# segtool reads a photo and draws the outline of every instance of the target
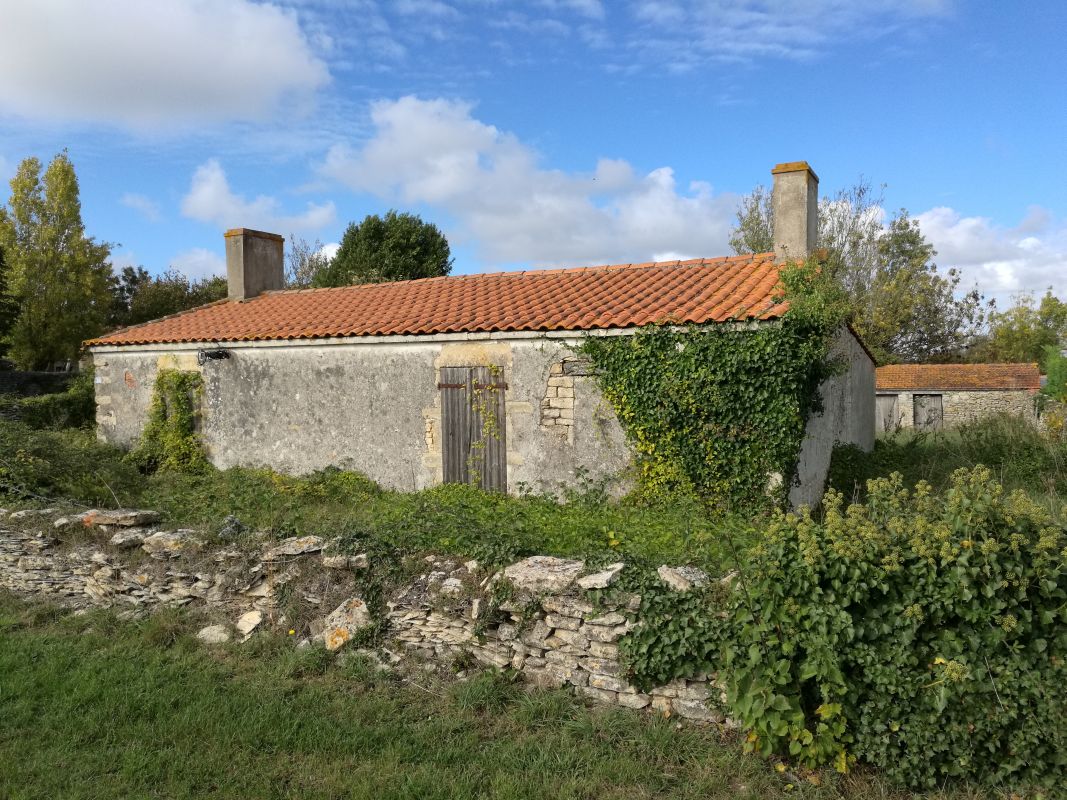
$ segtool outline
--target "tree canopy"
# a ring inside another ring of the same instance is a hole
[[[316,284],[317,276],[329,267],[330,259],[323,252],[323,244],[317,238],[313,244],[305,239],[290,235],[289,247],[285,257],[285,273],[286,287],[294,289],[308,288]]]
[[[225,278],[218,276],[192,280],[174,268],[169,269],[161,275],[153,277],[142,267],[126,266],[114,281],[113,288],[115,298],[112,322],[115,326],[133,325],[155,319],[222,299],[227,296],[227,284]]]
[[[1003,362],[1041,362],[1050,347],[1057,348],[1067,341],[1067,303],[1054,296],[1050,289],[1038,302],[1031,293],[1018,296],[1010,308],[990,314],[988,335],[975,346],[971,353],[971,360]]]
[[[819,201],[818,247],[825,249],[825,267],[848,295],[854,327],[880,363],[958,359],[976,337],[984,321],[985,309],[979,292],[959,293],[960,276],[957,270],[940,271],[933,260],[937,253],[921,232],[918,224],[903,208],[885,225],[881,191],[862,179],[853,185]],[[758,185],[740,204],[730,242],[735,253],[773,251],[773,213],[770,191]]]
[[[23,160],[10,184],[12,193],[7,206],[0,209],[0,248],[4,253],[3,291],[16,314],[5,337],[11,358],[23,369],[40,369],[77,358],[82,340],[98,335],[106,326],[112,307],[109,255],[111,246],[84,235],[77,176],[65,151],[54,158],[42,175],[42,164],[36,157]]]
[[[342,238],[338,252],[326,267],[317,271],[313,279],[314,286],[339,286],[361,283],[396,281],[448,275],[453,264],[447,239],[435,225],[425,222],[415,215],[391,210],[385,216],[369,215],[360,223],[350,223]]]

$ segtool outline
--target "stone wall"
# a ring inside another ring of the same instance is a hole
[[[97,373],[98,431],[104,440],[127,448],[137,441],[144,424],[158,370],[165,367],[201,371],[204,383],[202,433],[210,459],[217,467],[266,466],[297,475],[330,466],[359,470],[384,487],[412,491],[439,484],[443,479],[440,372],[443,367],[491,366],[499,369],[505,389],[505,433],[507,485],[514,492],[524,485],[536,491],[557,492],[583,474],[594,480],[609,480],[626,469],[631,457],[623,432],[590,375],[563,375],[563,362],[573,358],[573,338],[444,339],[437,337],[386,337],[375,341],[289,344],[259,343],[226,345],[227,358],[198,363],[196,347],[94,349]]]
[[[73,372],[34,372],[11,370],[0,370],[0,394],[27,397],[65,391],[70,383],[77,374]]]
[[[505,389],[506,478],[509,490],[559,491],[582,475],[588,479],[609,481],[624,474],[632,458],[619,422],[584,363],[575,359],[573,348],[581,341],[572,335],[504,335],[472,336],[371,337],[319,341],[228,343],[222,347],[228,358],[198,359],[202,345],[99,347],[92,349],[97,379],[98,433],[106,441],[123,447],[135,444],[143,428],[159,368],[200,371],[203,377],[202,434],[210,460],[217,466],[267,466],[297,475],[332,465],[361,471],[384,487],[413,491],[438,484],[443,480],[440,373],[442,367],[489,366],[499,370]],[[843,332],[838,346],[850,369],[824,385],[825,413],[811,421],[801,455],[800,483],[791,496],[795,503],[818,501],[835,441],[855,443],[867,450],[873,442],[873,364],[850,333]],[[613,491],[622,492],[625,484],[616,481]]]
[[[334,552],[332,543],[313,536],[249,545],[207,544],[209,538],[196,531],[156,529],[157,514],[142,511],[88,512],[67,516],[54,509],[8,512],[0,508],[0,587],[24,597],[46,599],[75,609],[114,608],[124,617],[139,617],[158,607],[189,606],[215,622],[201,629],[198,637],[210,644],[249,639],[266,628],[292,635],[299,646],[352,650],[360,631],[372,623],[371,611],[359,593],[359,572],[373,568],[366,555]],[[582,561],[536,556],[492,573],[474,562],[428,554],[386,603],[387,638],[382,648],[367,654],[397,663],[409,658],[447,668],[470,659],[493,667],[514,669],[535,685],[573,688],[596,702],[654,711],[696,721],[723,721],[720,691],[711,675],[699,675],[641,692],[627,681],[618,648],[619,639],[638,624],[639,596],[623,594],[608,603],[601,598],[627,567],[620,562],[598,571],[588,570]],[[709,580],[699,569],[662,567],[659,576],[677,592]]]
[[[880,432],[902,428],[914,427],[914,394],[939,394],[942,399],[944,426],[951,427],[1001,413],[1012,414],[1036,423],[1037,419],[1035,403],[1036,395],[1027,390],[954,391],[925,390],[921,392],[878,392],[879,397],[896,395],[896,409],[885,418],[878,417],[876,428]]]

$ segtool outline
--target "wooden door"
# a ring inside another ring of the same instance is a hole
[[[500,377],[487,367],[443,367],[441,371],[442,443],[443,475],[445,483],[468,483],[489,490],[506,492],[505,385]]]
[[[897,408],[897,395],[894,394],[876,395],[876,432],[889,432],[896,431],[900,424]]]
[[[943,411],[942,394],[915,394],[913,398],[914,415],[913,420],[915,428],[921,430],[939,430],[943,428]]]

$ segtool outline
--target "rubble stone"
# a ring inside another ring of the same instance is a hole
[[[504,568],[504,577],[513,583],[518,589],[533,593],[558,593],[564,591],[572,585],[584,568],[584,562],[548,556],[534,556]]]

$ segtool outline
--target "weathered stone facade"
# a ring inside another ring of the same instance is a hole
[[[594,481],[624,478],[632,456],[617,418],[586,365],[575,358],[574,348],[582,340],[573,334],[450,335],[365,337],[346,339],[228,343],[216,350],[227,358],[203,358],[204,344],[97,346],[92,349],[97,381],[98,433],[103,440],[123,447],[133,446],[143,429],[159,368],[199,371],[203,378],[202,435],[210,460],[217,466],[267,466],[297,475],[332,465],[361,471],[384,487],[415,491],[444,481],[441,370],[450,367],[488,367],[498,372],[505,390],[503,423],[507,488],[554,492],[573,483],[579,473]],[[838,346],[850,369],[824,384],[825,412],[811,421],[800,459],[800,485],[790,494],[795,504],[818,501],[834,442],[852,442],[868,450],[873,444],[873,363],[850,333],[842,332]],[[625,480],[616,480],[614,490],[623,491]]]
[[[921,392],[878,392],[878,404],[884,410],[876,417],[876,431],[882,432],[915,427],[915,395],[940,396],[943,412],[943,427],[951,427],[1001,413],[1016,415],[1036,423],[1037,417],[1034,392],[1026,390],[945,391],[925,390]]]
[[[256,548],[209,545],[198,531],[154,530],[138,523],[154,521],[150,515],[101,516],[96,512],[61,517],[54,508],[8,513],[0,508],[0,587],[25,597],[47,599],[75,609],[118,608],[121,616],[138,617],[158,607],[188,606],[218,620],[197,634],[206,645],[246,639],[267,628],[291,635],[302,645],[341,650],[372,620],[368,606],[359,595],[355,574],[369,566],[366,555],[332,553],[331,543],[314,536],[264,543]],[[642,692],[628,682],[618,654],[618,640],[641,622],[636,613],[641,598],[624,594],[610,603],[598,598],[626,567],[621,563],[591,572],[582,561],[533,556],[492,574],[473,562],[431,555],[423,558],[424,567],[386,603],[387,641],[381,652],[394,664],[408,656],[442,667],[471,658],[491,667],[515,669],[536,686],[571,687],[596,702],[654,711],[696,721],[723,721],[720,691],[713,676],[697,675]],[[667,585],[680,592],[709,579],[697,569],[664,567],[659,571]],[[508,587],[507,600],[493,600],[499,584]]]

